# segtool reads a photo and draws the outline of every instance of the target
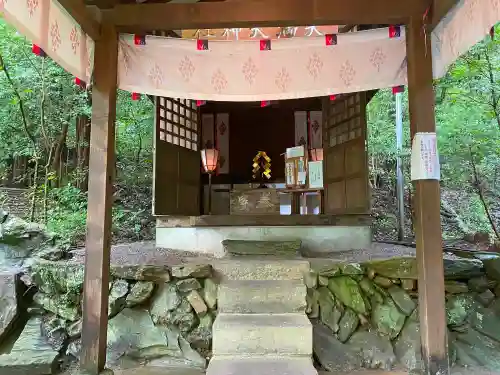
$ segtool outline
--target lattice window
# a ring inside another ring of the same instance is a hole
[[[198,151],[198,144],[199,140],[198,133],[198,109],[195,101],[184,99],[177,99],[158,97],[159,113],[159,136],[160,140],[192,150]]]
[[[361,110],[360,94],[350,96],[344,100],[339,100],[336,102],[330,104],[328,124],[328,132],[329,146],[334,146],[342,144],[354,139],[361,137],[363,132],[360,114]]]

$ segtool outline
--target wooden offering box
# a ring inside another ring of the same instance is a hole
[[[230,191],[230,214],[237,215],[260,215],[265,214],[280,215],[280,203],[279,194],[276,189],[266,188],[262,188],[260,189],[236,190]]]

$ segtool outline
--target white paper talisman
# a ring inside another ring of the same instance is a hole
[[[437,145],[437,140],[436,133],[426,132],[415,133],[412,145],[411,160],[411,178],[413,181],[418,180],[440,180],[440,166]]]

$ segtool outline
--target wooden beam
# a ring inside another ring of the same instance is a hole
[[[88,35],[95,41],[99,39],[100,33],[100,24],[96,21],[92,12],[89,12],[85,5],[84,0],[57,0],[60,4],[81,27],[84,32]]]
[[[431,20],[431,30],[433,30],[437,25],[450,11],[460,0],[434,0],[431,6],[430,12]]]
[[[417,251],[420,325],[422,348],[422,352],[426,375],[449,375],[447,331],[445,301],[443,255],[440,214],[440,186],[438,180],[418,180],[414,182],[415,194],[415,215],[414,219]],[[432,58],[430,34],[421,32],[424,26],[422,17],[416,17],[411,20],[406,32],[407,44],[409,101],[410,121],[412,140],[416,132],[436,132],[434,105],[434,100],[432,65]]]
[[[81,368],[91,375],[98,375],[103,369],[106,359],[109,276],[110,248],[112,204],[112,187],[114,172],[115,134],[118,51],[118,35],[113,25],[103,24],[101,38],[96,42],[94,62],[94,82],[92,92],[92,115],[90,149],[87,227],[83,314]]]
[[[370,226],[373,220],[369,214],[364,215],[214,215],[192,216],[156,216],[156,228],[173,228],[196,227],[207,227],[222,226],[226,227],[239,226],[342,226]]]
[[[375,0],[369,1],[361,0],[246,0],[230,2],[202,2],[194,4],[157,3],[133,4],[119,4],[112,10],[106,11],[105,15],[106,19],[115,24],[120,31],[135,30],[139,29],[146,30],[216,28],[239,27],[288,26],[364,24],[402,24],[407,23],[411,15],[422,15],[425,10],[425,2],[418,0]]]

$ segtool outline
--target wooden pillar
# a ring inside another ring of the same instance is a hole
[[[420,325],[422,348],[422,352],[426,375],[449,375],[448,351],[445,300],[443,258],[441,226],[440,217],[440,188],[438,180],[419,180],[414,182],[415,194],[415,226],[417,250]],[[433,87],[432,62],[430,32],[425,32],[422,23],[422,17],[411,19],[407,29],[408,77],[410,119],[412,139],[417,132],[436,132],[434,105],[435,99]]]
[[[90,375],[97,375],[103,370],[106,359],[106,349],[107,335],[110,245],[112,206],[112,185],[114,173],[117,74],[118,36],[114,26],[103,24],[101,31],[101,38],[96,41],[94,63],[94,81],[92,91],[92,111],[89,168],[89,179],[85,272],[83,307],[82,350],[80,362],[81,368]]]

